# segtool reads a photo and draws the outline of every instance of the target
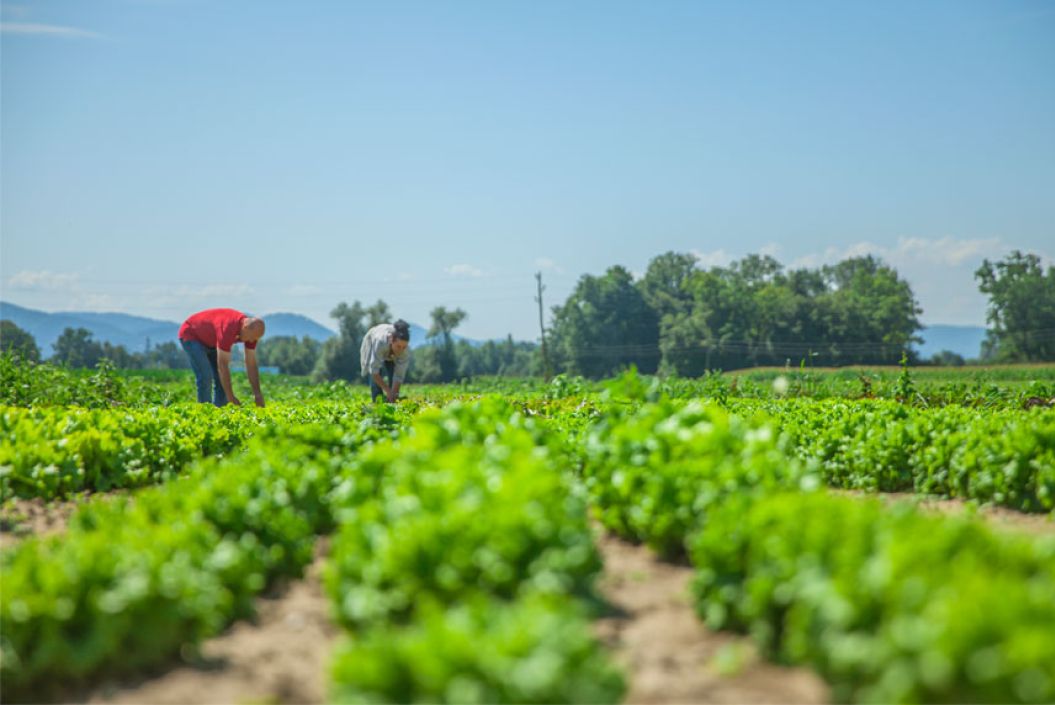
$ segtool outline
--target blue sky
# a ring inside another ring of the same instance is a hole
[[[911,282],[929,323],[983,324],[986,305],[971,275],[981,262],[1021,248],[1051,258],[1055,248],[1055,2],[555,2],[209,2],[205,0],[18,0],[2,3],[2,225],[0,284],[4,300],[47,310],[119,311],[176,320],[204,307],[231,306],[254,312],[295,311],[332,326],[327,313],[338,301],[385,299],[397,315],[427,325],[432,306],[463,307],[470,315],[459,332],[471,337],[538,337],[533,272],[543,271],[548,305],[563,301],[579,276],[619,264],[642,273],[653,256],[669,250],[695,253],[704,267],[762,251],[790,266],[812,266],[867,252],[881,256]]]

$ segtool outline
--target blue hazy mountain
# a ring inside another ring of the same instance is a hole
[[[967,359],[980,357],[981,345],[986,337],[986,328],[977,326],[939,325],[925,326],[918,334],[925,341],[917,347],[921,358],[926,359],[943,350],[947,350],[958,354]]]
[[[54,351],[52,346],[66,328],[84,328],[90,331],[94,340],[124,346],[131,352],[141,352],[146,348],[148,339],[151,345],[177,340],[180,322],[116,313],[76,312],[47,312],[31,309],[6,302],[0,302],[0,319],[9,320],[34,336],[43,357],[49,357]],[[292,336],[299,338],[306,336],[321,342],[335,335],[335,331],[304,315],[280,312],[262,315],[267,325],[267,337]],[[428,343],[424,327],[411,323],[411,347],[415,348]],[[469,340],[470,344],[477,345],[479,341]],[[454,339],[461,340],[456,334]]]
[[[181,322],[150,318],[119,313],[73,312],[57,312],[51,313],[27,308],[6,302],[0,302],[0,319],[9,320],[34,336],[44,358],[53,354],[53,345],[65,328],[84,328],[90,331],[94,340],[125,346],[130,352],[141,352],[146,348],[148,340],[151,345],[177,341],[178,331]],[[267,335],[271,337],[284,336],[308,337],[322,341],[335,335],[334,331],[303,315],[291,313],[275,313],[264,316],[267,323]]]

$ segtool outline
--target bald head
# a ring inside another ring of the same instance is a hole
[[[248,317],[244,320],[240,334],[240,339],[244,342],[256,342],[265,335],[265,323],[263,319],[251,317]]]

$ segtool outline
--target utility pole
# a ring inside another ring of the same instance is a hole
[[[539,317],[541,340],[541,349],[543,360],[544,379],[548,382],[552,377],[546,342],[543,318],[543,303],[542,294],[544,287],[542,284],[542,276],[541,272],[537,272],[535,276],[537,283],[537,293],[536,300],[539,306]]]

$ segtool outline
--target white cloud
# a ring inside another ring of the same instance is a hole
[[[726,266],[732,262],[734,257],[723,248],[709,252],[703,252],[694,249],[690,250],[690,254],[695,257],[700,267],[706,269],[713,267],[722,267]]]
[[[81,38],[98,39],[103,37],[100,33],[73,27],[37,23],[3,22],[0,25],[0,33],[9,34],[44,36],[71,38]]]
[[[468,264],[456,264],[445,268],[445,272],[451,276],[460,277],[465,277],[478,278],[482,277],[486,274],[480,269]]]
[[[71,291],[77,287],[80,275],[73,273],[61,273],[44,270],[37,271],[23,270],[10,277],[8,281],[8,288],[23,291]]]
[[[88,295],[78,299],[79,310],[84,310],[100,312],[108,312],[116,310],[119,306],[117,300],[112,296],[108,294],[88,294]]]
[[[540,271],[551,271],[557,274],[563,274],[565,270],[553,260],[547,257],[540,257],[535,259],[534,264]]]
[[[953,268],[968,265],[975,268],[983,258],[999,259],[1012,249],[999,238],[973,239],[958,239],[947,236],[937,239],[910,237],[901,237],[895,247],[882,246],[866,241],[851,244],[841,248],[830,247],[822,252],[806,254],[795,259],[790,263],[790,268],[815,267],[825,264],[832,264],[845,259],[873,254],[896,268],[921,264]]]
[[[767,255],[776,259],[778,259],[782,248],[780,244],[775,242],[769,242],[758,250],[758,254],[763,255]]]

